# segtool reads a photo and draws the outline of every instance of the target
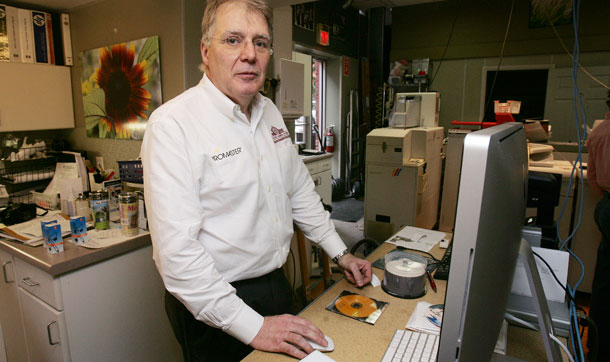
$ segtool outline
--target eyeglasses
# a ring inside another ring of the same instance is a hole
[[[227,47],[230,50],[234,52],[239,52],[243,50],[247,44],[247,40],[240,36],[232,35],[223,38],[210,38],[216,40],[217,40]],[[273,50],[272,45],[269,39],[263,38],[259,38],[251,41],[256,52],[260,54],[264,54],[273,55]]]

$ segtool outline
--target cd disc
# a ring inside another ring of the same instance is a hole
[[[377,306],[375,302],[371,299],[360,295],[346,295],[341,297],[336,300],[335,305],[338,310],[345,315],[352,317],[361,318],[365,318],[377,310]]]

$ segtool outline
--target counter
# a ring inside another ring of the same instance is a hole
[[[152,247],[149,234],[142,231],[140,235],[101,249],[89,249],[75,245],[68,241],[64,243],[64,252],[50,255],[44,247],[31,247],[12,241],[0,240],[0,263],[3,269],[3,279],[0,283],[0,347],[4,346],[8,361],[172,361],[182,361],[181,350],[174,336],[164,310],[164,286],[152,258]]]
[[[140,231],[139,235],[120,243],[101,249],[89,249],[81,246],[77,246],[68,241],[64,241],[64,252],[56,254],[49,254],[42,246],[34,247],[26,245],[19,242],[7,240],[0,240],[0,249],[18,258],[55,277],[78,269],[125,253],[138,248],[151,244],[150,236],[148,232]]]

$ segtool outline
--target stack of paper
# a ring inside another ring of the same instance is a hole
[[[425,302],[419,302],[416,307],[409,320],[405,328],[411,330],[432,334],[436,335],[440,335],[440,325],[435,324],[429,317],[431,309],[432,304]]]
[[[34,246],[42,245],[43,240],[42,236],[41,223],[43,221],[56,221],[61,227],[63,237],[70,234],[70,221],[61,215],[60,211],[49,211],[47,215],[30,220],[29,221],[13,225],[9,227],[4,227],[0,228],[0,237],[8,238],[9,239],[19,241],[27,245]]]
[[[447,235],[443,232],[429,230],[410,226],[406,226],[386,241],[388,243],[403,247],[410,249],[428,252],[433,248],[435,244],[442,240]]]

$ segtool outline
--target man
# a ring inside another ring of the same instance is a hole
[[[303,358],[313,351],[306,338],[326,347],[323,333],[310,322],[285,313],[291,312],[291,289],[281,269],[289,253],[294,221],[311,240],[319,244],[341,267],[349,281],[361,287],[371,280],[371,264],[349,254],[325,212],[306,168],[294,150],[286,127],[278,110],[272,102],[258,93],[264,82],[266,70],[272,51],[271,11],[265,0],[209,0],[203,17],[201,51],[205,74],[199,85],[188,90],[156,110],[149,120],[141,151],[144,170],[145,193],[155,261],[166,288],[166,310],[186,360],[240,360],[253,349],[285,353],[297,358]]]
[[[596,324],[598,332],[597,341],[598,350],[597,361],[610,361],[610,346],[607,342],[610,337],[610,312],[609,308],[610,304],[610,184],[610,112],[605,114],[605,120],[592,130],[586,143],[588,151],[587,178],[592,189],[602,196],[597,205],[594,214],[595,221],[602,235],[602,239],[598,249],[591,296],[590,309],[590,316]],[[588,338],[588,347],[592,350],[594,343],[593,338]],[[610,91],[609,90],[607,103],[610,111]]]

